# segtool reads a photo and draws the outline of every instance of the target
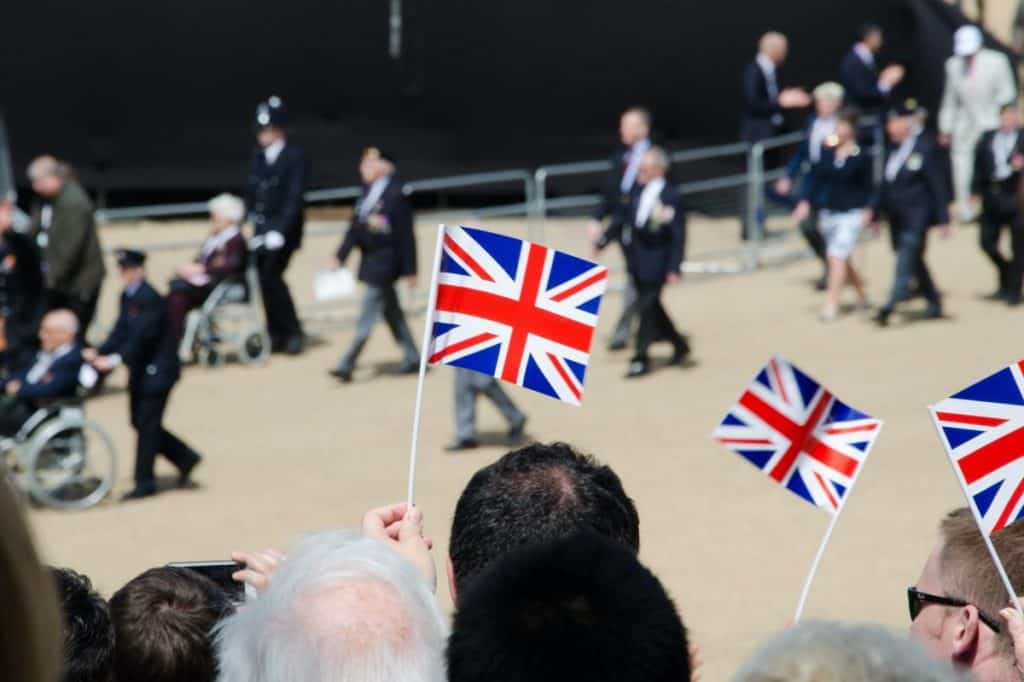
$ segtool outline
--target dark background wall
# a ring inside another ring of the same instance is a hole
[[[114,204],[129,197],[185,194],[239,185],[252,142],[250,123],[256,101],[274,92],[292,108],[295,135],[313,161],[313,186],[351,184],[358,150],[370,143],[391,147],[407,177],[604,157],[613,141],[617,115],[626,106],[639,102],[654,109],[659,130],[675,144],[689,146],[736,139],[739,118],[739,74],[763,30],[780,29],[791,37],[791,58],[783,73],[784,81],[810,86],[832,77],[860,22],[876,20],[888,27],[892,53],[911,67],[907,90],[937,100],[943,59],[949,52],[951,28],[961,20],[937,0],[794,0],[697,0],[405,0],[403,58],[396,63],[387,57],[388,3],[381,0],[249,0],[179,0],[173,3],[102,0],[81,3],[39,0],[14,3],[0,51],[3,74],[0,97],[19,174],[32,156],[46,151],[71,160],[91,187],[106,186]]]

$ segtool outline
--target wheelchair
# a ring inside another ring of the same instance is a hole
[[[83,409],[84,395],[72,399],[56,401],[38,409],[28,418],[14,436],[0,438],[0,469],[6,469],[8,477],[15,487],[29,494],[32,499],[41,505],[66,510],[89,508],[101,502],[110,492],[116,480],[116,450],[112,440],[102,427],[86,418]]]
[[[206,367],[221,366],[227,357],[234,356],[243,364],[261,364],[269,358],[271,347],[269,335],[267,331],[258,274],[254,263],[250,261],[242,279],[228,279],[219,283],[211,292],[201,306],[189,312],[179,350],[179,355],[184,362],[195,361]]]

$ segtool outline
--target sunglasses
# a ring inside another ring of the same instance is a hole
[[[919,591],[914,586],[907,589],[909,611],[912,622],[916,619],[925,605],[930,603],[953,607],[961,607],[971,605],[970,602],[950,597],[935,595]],[[997,621],[978,609],[979,619],[996,633],[1001,633],[1001,627]]]

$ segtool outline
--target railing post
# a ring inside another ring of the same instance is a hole
[[[534,188],[535,194],[532,209],[533,216],[536,223],[537,233],[536,237],[538,241],[543,240],[546,224],[546,182],[548,174],[546,169],[540,168],[534,172]]]
[[[755,269],[758,265],[760,247],[764,237],[764,146],[760,141],[751,146],[748,153],[747,166],[748,183],[747,190],[746,221],[746,236],[750,244],[748,256],[751,269]]]

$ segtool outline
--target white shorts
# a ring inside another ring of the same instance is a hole
[[[861,231],[863,227],[863,211],[858,209],[839,213],[822,210],[819,215],[819,229],[825,237],[827,245],[827,256],[848,259],[856,246]]]

